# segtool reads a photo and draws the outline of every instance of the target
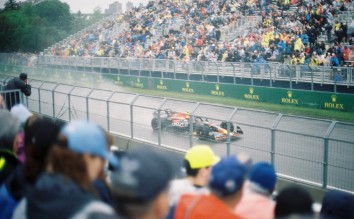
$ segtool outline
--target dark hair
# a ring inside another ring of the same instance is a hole
[[[299,187],[289,187],[280,191],[277,197],[276,196],[275,218],[284,217],[294,214],[301,215],[309,215],[313,214],[312,209],[312,205],[313,201],[309,193],[305,190]]]
[[[185,169],[187,176],[196,177],[198,173],[201,168],[197,168],[195,169],[191,168],[190,164],[188,160],[184,159],[183,161],[183,165]]]
[[[40,173],[44,171],[47,165],[47,157],[50,149],[57,139],[59,132],[59,127],[51,119],[44,117],[40,117],[33,115],[27,120],[24,126],[25,138],[25,152],[26,156],[25,167],[25,174],[27,179],[32,182],[36,180]]]

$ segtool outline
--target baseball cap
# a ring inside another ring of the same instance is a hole
[[[219,197],[223,197],[234,194],[240,190],[243,186],[244,180],[246,174],[246,170],[245,166],[240,163],[234,156],[228,156],[230,157],[225,157],[221,159],[218,163],[213,166],[209,182],[209,186],[212,191]]]
[[[276,180],[276,174],[273,166],[270,164],[266,162],[259,162],[255,164],[254,165],[251,170],[249,176],[249,180],[262,188],[268,190],[266,191],[270,192],[275,188]]]
[[[221,159],[215,155],[211,148],[207,145],[197,145],[192,147],[192,148],[188,150],[185,156],[185,160],[189,161],[190,166],[192,169],[196,169],[211,166],[218,162]]]
[[[89,154],[98,156],[108,161],[112,166],[118,166],[118,159],[111,154],[108,149],[108,145],[106,137],[104,131],[96,124],[89,121],[73,121],[62,127],[61,134],[67,138],[68,146],[69,149],[77,153],[83,154],[87,153]]]
[[[156,150],[152,150],[146,146],[138,150],[130,151],[121,156],[119,167],[112,172],[111,176],[111,180],[113,199],[118,203],[146,203],[152,200],[166,188],[175,175],[176,171],[171,161],[167,156]]]
[[[26,80],[27,78],[27,74],[25,73],[20,73],[19,78],[22,80]]]
[[[321,212],[320,211],[321,217],[321,218],[328,219],[335,219],[354,218],[354,196],[351,194],[345,192],[333,190],[326,193],[325,197],[323,198]]]
[[[13,116],[19,119],[21,123],[25,123],[28,118],[33,115],[23,104],[18,104],[14,106],[13,106],[10,111]]]

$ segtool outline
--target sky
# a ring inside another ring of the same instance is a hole
[[[107,8],[108,10],[109,4],[110,4],[117,1],[123,4],[123,10],[125,10],[125,6],[128,1],[129,0],[61,0],[59,1],[64,2],[68,4],[72,13],[76,13],[80,10],[83,13],[92,13],[94,8],[98,6],[100,6],[103,13]],[[145,5],[147,4],[148,0],[131,0],[135,6],[140,5],[138,4],[142,3]],[[0,0],[0,8],[4,8],[4,3],[8,0]],[[18,3],[22,0],[17,0]]]

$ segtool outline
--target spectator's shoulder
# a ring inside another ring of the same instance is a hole
[[[93,201],[91,202],[90,202],[86,205],[78,212],[71,218],[73,219],[77,219],[88,218],[86,219],[93,218],[109,218],[111,219],[116,218],[114,219],[118,219],[122,218],[117,215],[112,207],[100,201]]]

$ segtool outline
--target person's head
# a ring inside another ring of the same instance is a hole
[[[126,153],[121,156],[119,166],[111,175],[111,180],[113,205],[117,212],[127,219],[141,218],[154,218],[159,219],[165,218],[169,208],[168,201],[168,186],[175,174],[175,169],[172,164],[170,159],[159,152],[145,146],[144,148]]]
[[[212,167],[209,183],[209,187],[212,193],[227,203],[231,207],[235,206],[239,200],[242,194],[242,189],[246,174],[246,170],[245,166],[238,161],[236,157],[232,156],[222,158],[217,164]]]
[[[257,162],[252,168],[249,175],[249,179],[251,188],[255,191],[266,195],[271,195],[274,189],[275,189],[277,177],[273,166],[270,164],[266,162]]]
[[[25,154],[26,158],[25,163],[25,174],[28,180],[35,181],[41,172],[42,173],[46,168],[47,164],[46,162],[48,154],[51,148],[56,141],[60,130],[60,126],[53,121],[52,119],[44,117],[35,116],[31,116],[26,121],[24,128],[25,136],[24,140],[25,148]]]
[[[275,216],[276,218],[280,218],[287,217],[292,215],[309,216],[313,215],[312,206],[313,202],[312,198],[309,193],[305,190],[299,187],[289,187],[280,191],[276,198]]]
[[[20,73],[19,78],[23,81],[27,82],[28,78],[27,74],[25,73]]]
[[[190,177],[199,177],[203,183],[205,185],[200,185],[205,187],[207,183],[210,175],[211,167],[220,160],[214,153],[211,148],[207,145],[197,145],[189,149],[186,154],[184,160],[184,167],[186,171],[187,176]]]
[[[15,169],[19,162],[14,153],[14,146],[16,137],[20,129],[20,124],[19,120],[12,116],[10,112],[6,111],[0,111],[0,168],[0,186]]]
[[[106,136],[102,129],[97,125],[88,121],[74,121],[65,125],[60,132],[57,144],[51,148],[48,160],[48,170],[57,173],[59,173],[73,180],[84,188],[89,189],[93,180],[97,178],[104,168],[105,160],[108,160],[112,165],[117,166],[119,161],[112,155],[109,152]]]
[[[0,148],[5,149],[11,151],[13,151],[16,137],[20,129],[20,121],[9,112],[7,111],[0,111]]]
[[[354,196],[351,194],[339,191],[331,191],[327,192],[322,202],[322,205],[320,214],[320,218],[323,219],[341,219],[354,218]]]

